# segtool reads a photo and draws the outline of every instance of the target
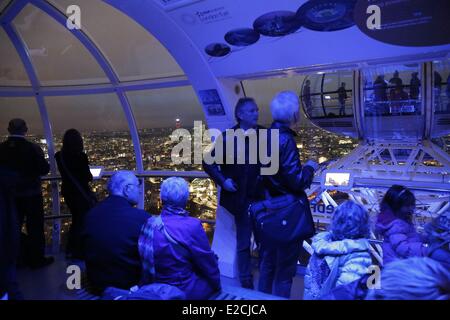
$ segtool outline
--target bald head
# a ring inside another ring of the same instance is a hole
[[[122,170],[117,172],[111,176],[107,186],[109,193],[112,195],[123,197],[127,199],[131,204],[135,205],[139,202],[140,192],[140,184],[138,179],[133,172],[129,171]]]

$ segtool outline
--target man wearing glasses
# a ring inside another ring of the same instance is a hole
[[[110,178],[107,187],[109,192],[109,196],[89,211],[86,216],[82,236],[86,260],[87,275],[90,282],[100,294],[107,287],[111,286],[117,288],[128,289],[138,284],[142,272],[140,258],[138,250],[138,240],[142,226],[150,216],[146,211],[135,208],[139,201],[141,194],[140,180],[130,171],[119,171]]]

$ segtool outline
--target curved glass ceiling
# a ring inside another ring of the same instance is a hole
[[[103,71],[88,51],[69,30],[55,20],[39,9],[29,4],[28,4],[13,21],[13,25],[25,44],[27,50],[30,56],[40,82],[42,86],[69,85],[76,85],[94,83],[104,83],[109,82]]]
[[[0,0],[0,13],[2,12],[11,1],[12,0]]]
[[[120,81],[151,79],[174,76],[180,76],[184,74],[182,70],[164,47],[146,30],[130,18],[106,3],[98,0],[49,0],[50,3],[56,7],[62,12],[66,12],[66,8],[71,5],[78,5],[80,8],[82,29],[96,44],[109,61],[119,77]]]
[[[66,15],[68,5],[79,5],[81,12],[81,31],[94,43],[110,65],[121,82],[136,80],[155,79],[184,75],[184,73],[170,54],[151,34],[132,19],[100,0],[47,0],[61,14]],[[109,83],[110,81],[99,64],[86,47],[67,28],[45,12],[31,4],[27,4],[12,21],[11,25],[21,39],[22,43],[30,58],[41,86],[64,86]],[[0,86],[31,86],[27,73],[17,52],[3,28],[0,28]],[[10,1],[0,0],[0,13]]]
[[[1,46],[0,53],[0,86],[31,86],[29,79],[22,62],[13,44],[12,44],[3,28],[0,28],[0,42]]]

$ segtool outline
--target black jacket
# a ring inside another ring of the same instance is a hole
[[[279,129],[279,168],[277,174],[264,176],[264,186],[269,192],[271,196],[277,196],[287,194],[293,194],[301,196],[305,196],[304,190],[310,187],[311,184],[314,177],[314,169],[309,166],[302,166],[300,161],[299,152],[294,137],[297,134],[286,124],[278,122],[273,122],[268,134],[274,134],[274,130]],[[269,143],[269,149],[270,155],[273,151],[273,148]],[[269,137],[267,141],[271,141]]]
[[[88,278],[93,285],[100,289],[110,286],[126,289],[138,284],[141,277],[142,270],[139,252],[138,251],[138,240],[141,229],[144,224],[150,216],[146,211],[132,207],[125,198],[112,195],[107,198],[89,211],[86,215],[81,237],[83,244]]]
[[[234,164],[227,164],[226,157],[227,156],[226,149],[227,141],[232,138],[227,136],[226,132],[223,132],[221,136],[223,137],[223,151],[224,159],[223,164],[208,164],[203,161],[203,169],[218,186],[222,187],[220,195],[220,205],[227,209],[231,213],[235,215],[246,213],[249,203],[253,199],[258,196],[258,178],[261,166],[258,156],[255,164],[250,164],[249,149],[249,139],[245,139],[245,164],[237,164],[237,158],[238,152],[243,152],[237,150],[238,146],[236,137],[235,139],[233,156],[234,160]],[[230,178],[237,184],[237,192],[229,192],[223,189],[223,183]],[[259,125],[256,130],[257,134],[257,142],[259,142],[259,130],[265,129]],[[215,147],[211,152],[212,157],[216,155]],[[238,125],[231,128],[232,130],[239,129]],[[259,149],[257,149],[257,156],[259,153]]]
[[[9,279],[8,270],[15,265],[19,249],[19,228],[17,220],[17,216],[13,194],[15,186],[18,182],[19,178],[17,174],[7,168],[0,166],[0,297],[3,295],[7,288]]]
[[[62,186],[61,191],[64,196],[70,194],[80,194],[80,191],[72,181],[72,180],[65,169],[69,171],[73,179],[76,179],[80,187],[84,189],[85,193],[89,193],[90,191],[89,182],[93,180],[92,174],[89,169],[89,164],[87,156],[84,152],[77,154],[68,155],[61,151],[60,151],[55,154],[55,157],[62,180]],[[61,160],[64,155],[64,167]]]
[[[41,194],[41,183],[40,176],[46,175],[49,171],[50,168],[48,163],[41,148],[36,144],[26,140],[24,137],[9,137],[6,141],[0,144],[0,164],[18,173],[21,177],[21,182],[17,185],[16,192],[16,196],[28,196]]]

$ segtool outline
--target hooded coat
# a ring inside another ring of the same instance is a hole
[[[316,235],[313,239],[312,246],[314,253],[307,267],[304,283],[305,283],[304,299],[319,299],[322,294],[322,287],[335,263],[338,263],[337,267],[338,269],[336,278],[335,287],[350,283],[360,278],[364,275],[368,273],[368,267],[372,265],[372,261],[369,249],[370,244],[367,239],[346,239],[338,241],[333,241],[331,232],[323,232]]]
[[[380,212],[377,222],[375,232],[384,238],[382,246],[383,252],[383,264],[385,265],[397,259],[403,259],[415,256],[426,256],[427,254],[426,249],[419,234],[416,231],[414,225],[406,221],[396,217],[393,212],[387,209]]]

